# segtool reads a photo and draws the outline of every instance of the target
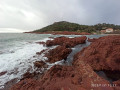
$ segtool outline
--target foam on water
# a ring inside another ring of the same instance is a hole
[[[33,66],[34,68],[33,62],[36,60],[32,57],[37,54],[35,53],[38,52],[39,52],[43,50],[44,49],[45,49],[47,48],[42,45],[35,43],[23,43],[26,44],[21,46],[23,47],[15,47],[8,51],[11,51],[10,52],[2,54],[0,54],[0,72],[8,71],[7,72],[5,75],[0,76],[0,85],[1,89],[3,84],[4,85],[7,82],[11,80],[16,78],[20,78],[22,74],[23,75],[28,69],[29,67],[31,71],[32,70],[34,69]],[[44,41],[49,40],[47,39],[43,40],[41,41]],[[13,52],[11,52],[12,49]]]

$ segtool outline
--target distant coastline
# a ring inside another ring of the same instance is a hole
[[[120,25],[108,24],[105,23],[93,25],[80,25],[76,23],[73,23],[65,21],[59,21],[61,22],[56,22],[43,28],[31,31],[32,32],[24,32],[26,33],[30,33],[43,34],[47,34],[60,35],[58,34],[65,35],[84,35],[99,34],[119,34],[120,32]]]

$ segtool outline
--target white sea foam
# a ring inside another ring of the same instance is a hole
[[[17,47],[19,48],[15,47],[15,48],[11,50],[13,51],[15,51],[11,53],[11,52],[3,54],[0,54],[0,72],[8,71],[7,72],[5,75],[1,76],[0,75],[0,86],[2,87],[1,85],[4,85],[5,82],[6,84],[6,82],[11,80],[15,78],[20,78],[21,76],[22,75],[26,72],[28,68],[31,68],[32,71],[33,67],[33,62],[36,60],[32,57],[37,54],[36,53],[36,52],[40,52],[42,50],[47,48],[42,45],[34,43],[26,43],[26,45],[21,46],[23,47]]]
[[[57,65],[63,65],[64,61],[64,59],[59,61],[58,61],[54,63],[46,63],[48,66],[47,70],[48,68],[49,70],[52,66]]]

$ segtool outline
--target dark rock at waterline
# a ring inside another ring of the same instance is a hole
[[[36,42],[36,43],[45,45],[45,42]]]
[[[4,72],[0,72],[0,76],[1,76],[7,73],[7,71],[2,71]]]
[[[6,82],[3,89],[0,89],[1,90],[9,90],[10,87],[14,85],[14,84],[18,82],[18,78],[16,78],[11,80],[7,82]]]
[[[54,37],[50,37],[48,38],[54,39]]]
[[[36,53],[37,55],[41,55],[42,54],[47,50],[49,49],[45,49],[41,51]]]
[[[45,64],[47,64],[43,61],[35,61],[34,64],[35,67],[40,68],[45,67]]]
[[[59,61],[63,59],[66,60],[67,56],[71,53],[72,49],[68,48],[67,48],[64,46],[58,46],[54,49],[52,49],[48,51],[48,54],[47,52],[45,56],[48,58],[47,62],[53,63],[57,61]]]
[[[27,72],[22,76],[24,77],[20,80],[28,79],[27,78],[35,79],[39,79],[41,77],[42,73],[36,72],[31,72],[33,73]]]

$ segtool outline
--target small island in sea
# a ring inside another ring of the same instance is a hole
[[[19,69],[13,72],[12,74],[21,72],[22,73],[21,77],[12,78],[12,79],[4,84],[4,89],[9,88],[11,89],[9,90],[93,90],[119,90],[120,88],[119,83],[120,85],[120,35],[112,35],[114,34],[120,30],[120,26],[119,25],[107,24],[104,23],[91,26],[85,25],[81,25],[64,21],[60,21],[62,22],[56,22],[53,24],[38,30],[22,33],[27,36],[27,34],[29,39],[30,35],[32,37],[37,36],[37,39],[43,37],[43,40],[39,41],[35,41],[35,45],[29,46],[28,49],[35,50],[34,52],[34,56],[30,57],[31,59],[25,58],[26,63],[24,68],[24,72],[19,71]],[[9,72],[10,71],[2,71],[4,72],[0,72],[0,76],[3,76]],[[18,67],[21,68],[21,67],[18,62]],[[37,49],[32,47],[36,47],[37,44]],[[30,67],[28,67],[27,63],[28,63]]]

